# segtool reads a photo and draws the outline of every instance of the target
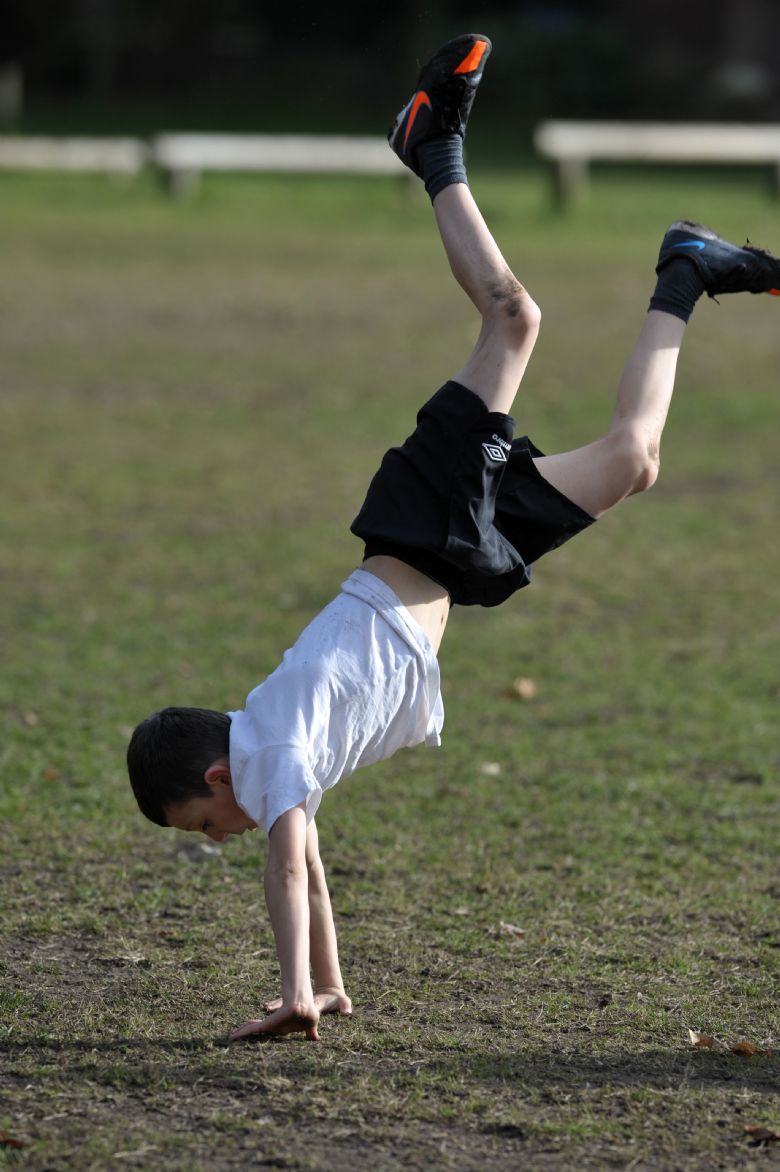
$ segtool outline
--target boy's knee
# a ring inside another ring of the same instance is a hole
[[[627,427],[614,433],[616,444],[615,457],[619,463],[626,483],[627,495],[633,495],[650,489],[656,482],[660,468],[660,452],[658,439],[638,429]]]
[[[643,467],[640,479],[640,485],[636,491],[644,491],[652,487],[658,478],[660,470],[660,453],[657,441],[653,441],[646,449]]]
[[[541,320],[541,310],[522,285],[510,272],[494,285],[490,290],[491,317],[503,330],[516,336],[519,341],[525,341],[539,331]]]
[[[649,439],[645,436],[640,439],[637,444],[637,451],[635,459],[635,476],[634,493],[646,491],[652,487],[658,478],[660,467],[660,454],[659,443],[656,438]]]

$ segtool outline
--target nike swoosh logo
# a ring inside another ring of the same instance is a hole
[[[419,91],[415,95],[412,102],[403,143],[403,149],[406,150],[407,143],[414,123],[421,107],[424,105],[431,109],[431,102],[427,94],[423,91]]]
[[[487,48],[487,43],[482,40],[477,40],[468,54],[453,72],[453,75],[469,73],[475,71],[478,67]]]
[[[688,241],[679,242],[671,247],[675,248],[692,247],[701,250],[705,249],[705,242],[698,240],[690,240]]]

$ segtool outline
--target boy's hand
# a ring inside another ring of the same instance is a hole
[[[351,1001],[342,988],[330,987],[315,988],[314,1003],[320,1014],[337,1013],[344,1016],[351,1017],[353,1009]],[[281,997],[277,997],[264,1003],[263,1007],[270,1015],[282,1007],[283,1002]]]
[[[320,1012],[316,1005],[308,1006],[300,1003],[285,1007],[280,1002],[279,1007],[262,1020],[249,1020],[230,1033],[230,1041],[238,1041],[255,1035],[284,1036],[297,1032],[303,1032],[309,1040],[316,1041],[320,1039],[317,1028]]]

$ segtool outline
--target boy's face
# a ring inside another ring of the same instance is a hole
[[[206,770],[205,779],[212,791],[209,796],[192,798],[187,801],[170,806],[166,811],[169,825],[181,830],[204,833],[216,842],[223,842],[230,835],[238,835],[257,828],[257,824],[251,820],[236,802],[233,791],[228,761],[219,761]]]

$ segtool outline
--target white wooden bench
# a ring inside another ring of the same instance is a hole
[[[556,200],[563,205],[567,204],[587,179],[588,166],[591,160],[688,164],[701,163],[770,165],[776,188],[780,190],[780,124],[697,123],[654,123],[571,121],[547,121],[538,125],[534,133],[534,144],[538,153],[552,163]]]
[[[32,137],[9,135],[0,137],[0,169],[17,170],[39,170],[73,172],[94,172],[120,176],[131,176],[141,171],[148,161],[148,149],[142,141],[128,138],[54,138],[39,136]]]
[[[163,133],[156,136],[151,143],[152,160],[166,178],[172,193],[188,191],[197,185],[203,171],[306,173],[409,174],[392,151],[383,137],[249,134]]]

